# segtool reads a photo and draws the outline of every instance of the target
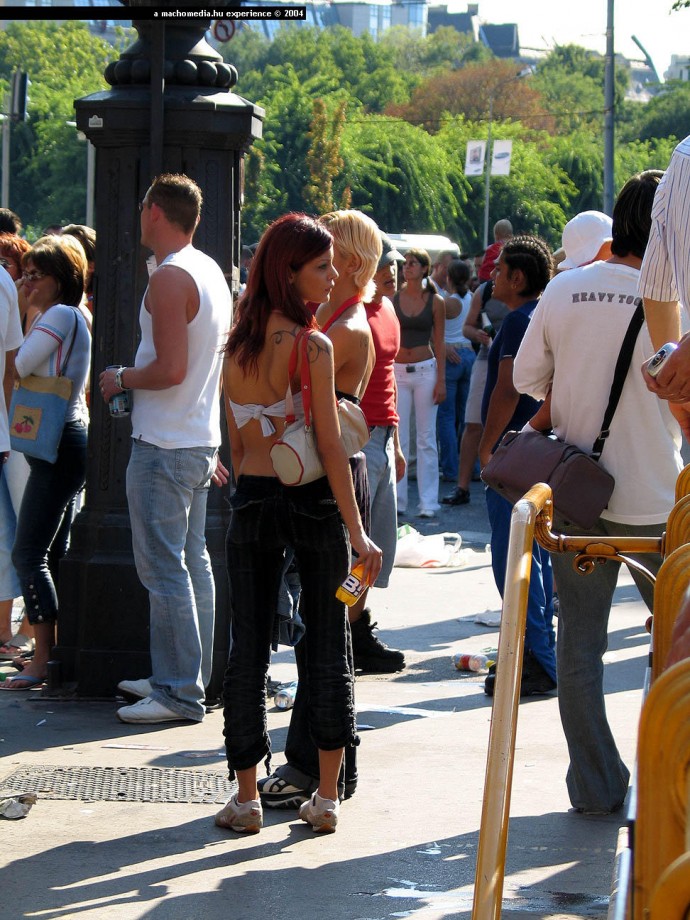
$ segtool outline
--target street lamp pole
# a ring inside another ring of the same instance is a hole
[[[0,205],[4,208],[9,208],[10,164],[10,119],[9,115],[5,114],[1,116],[2,120],[2,181],[0,197]]]
[[[612,215],[614,198],[614,126],[615,104],[615,68],[614,45],[614,0],[607,0],[607,19],[606,42],[605,74],[604,161],[603,211],[608,215]]]
[[[490,186],[491,158],[492,126],[493,108],[495,89],[489,97],[489,107],[488,126],[487,143],[485,155],[485,198],[484,217],[483,240],[483,247],[485,251],[488,244],[489,214]]]

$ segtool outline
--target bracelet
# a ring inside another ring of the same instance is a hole
[[[114,381],[117,387],[124,391],[124,390],[128,389],[124,384],[122,379],[124,370],[128,369],[124,366],[120,366],[117,370],[114,377]]]

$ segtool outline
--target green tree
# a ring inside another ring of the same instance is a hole
[[[74,119],[74,99],[106,88],[103,72],[107,63],[118,56],[118,51],[102,39],[92,36],[85,23],[69,22],[64,24],[36,22],[11,22],[6,31],[0,33],[0,89],[7,91],[15,68],[27,70],[30,79],[28,121],[13,128],[10,197],[10,206],[19,213],[25,224],[40,227],[56,222],[83,222],[85,218],[86,156],[85,145],[77,140],[75,128],[65,123]]]
[[[549,159],[553,139],[548,134],[534,132],[518,123],[504,122],[493,136],[513,141],[510,175],[505,177],[492,176],[490,180],[489,227],[499,218],[510,218],[517,232],[536,233],[542,236],[553,246],[559,245],[560,233],[568,217],[569,204],[577,191],[564,169]],[[476,250],[483,241],[485,198],[485,180],[483,176],[463,179],[468,187],[466,204],[459,210],[454,237],[461,240],[465,249]],[[464,168],[467,141],[485,139],[487,135],[486,125],[471,122],[460,116],[445,120],[436,138],[447,151],[447,157],[454,157],[459,167]]]
[[[637,107],[637,111],[630,125],[623,128],[621,134],[624,139],[632,141],[636,139],[651,140],[655,138],[672,137],[678,141],[687,134],[687,127],[690,123],[690,86],[687,82],[674,80],[664,84],[663,88],[646,105]]]
[[[671,136],[646,140],[635,140],[617,148],[615,162],[615,186],[618,191],[631,176],[646,169],[656,169],[665,170],[669,164],[676,142],[676,138]]]
[[[392,105],[387,108],[387,113],[424,126],[430,131],[438,130],[445,115],[459,115],[473,121],[488,120],[490,110],[494,120],[499,121],[508,118],[523,120],[534,129],[545,129],[553,123],[545,110],[540,92],[532,84],[532,79],[518,79],[519,69],[513,61],[492,61],[487,63],[473,63],[452,72],[437,73],[420,83],[414,91],[408,104],[400,106]]]
[[[337,207],[333,197],[333,181],[341,174],[344,164],[341,154],[341,141],[345,118],[346,103],[343,99],[331,113],[322,99],[316,98],[313,104],[313,116],[309,133],[309,144],[306,155],[306,162],[310,178],[304,193],[305,200],[309,208],[319,214],[330,212]]]
[[[604,118],[604,87],[605,59],[601,55],[576,45],[565,45],[556,47],[539,65],[534,79],[535,85],[540,91],[550,112],[557,120],[558,130],[564,134],[585,125],[592,130],[599,130]],[[617,111],[621,110],[629,83],[629,73],[623,66],[616,66],[614,102]]]
[[[455,161],[437,141],[424,130],[399,120],[363,113],[355,119],[348,119],[344,126],[342,151],[345,165],[339,182],[342,192],[350,191],[352,206],[370,214],[381,227],[391,232],[446,232],[447,228],[456,224],[460,210],[465,205],[467,185]]]

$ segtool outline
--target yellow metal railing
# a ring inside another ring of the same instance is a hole
[[[652,685],[645,701],[640,719],[637,756],[637,801],[633,854],[632,917],[636,920],[669,920],[673,917],[684,917],[690,904],[690,823],[688,814],[690,763],[690,659],[685,659],[663,672]]]
[[[537,484],[515,506],[512,512],[497,664],[497,671],[502,677],[495,683],[478,851],[472,916],[473,920],[496,920],[500,918],[503,887],[518,710],[533,541],[537,516],[551,500],[551,488],[544,484]]]
[[[690,465],[679,475],[676,490],[677,504],[669,518],[667,533],[660,537],[627,537],[605,538],[557,534],[552,531],[552,492],[548,485],[541,483],[534,486],[515,506],[512,513],[498,653],[497,670],[503,676],[495,685],[478,850],[472,920],[499,920],[501,913],[513,768],[533,539],[551,552],[574,552],[574,567],[585,576],[596,565],[613,559],[641,571],[655,584],[654,621],[652,632],[652,681],[662,673],[672,640],[673,625],[680,606],[680,599],[690,585],[690,540],[690,477]],[[658,897],[684,888],[679,880],[690,867],[672,842],[670,849],[681,861],[679,869],[664,862],[669,874]],[[624,873],[619,878],[618,904],[624,904],[620,917],[627,917],[633,865],[631,858],[623,861]],[[656,578],[628,554],[663,553],[667,550],[669,554],[664,560]],[[645,871],[635,859],[634,878]],[[635,914],[635,920],[649,920],[651,914]],[[643,834],[649,834],[646,817],[640,827]],[[690,739],[690,720],[686,701],[685,714]],[[682,802],[688,803],[688,789],[684,786]],[[672,920],[658,912],[657,920]],[[687,761],[690,768],[690,740]],[[675,665],[669,673],[682,666]]]

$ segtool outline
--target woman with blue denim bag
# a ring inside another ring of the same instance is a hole
[[[17,352],[15,366],[20,379],[31,374],[41,377],[66,376],[73,383],[55,463],[27,456],[30,471],[18,516],[12,560],[20,581],[27,614],[35,634],[35,655],[20,674],[0,684],[2,690],[27,690],[42,684],[47,676],[47,664],[55,641],[58,610],[56,579],[59,563],[67,548],[74,498],[83,487],[85,481],[88,415],[85,393],[90,364],[91,336],[84,318],[78,308],[84,292],[87,265],[82,246],[72,237],[47,236],[38,240],[22,259],[24,290],[29,306],[39,312],[26,338]]]
[[[277,220],[265,233],[257,248],[226,349],[223,376],[232,459],[237,486],[231,501],[233,511],[225,550],[234,603],[231,650],[224,686],[226,747],[230,772],[236,774],[240,789],[216,816],[216,825],[244,833],[260,831],[263,815],[257,785],[257,764],[262,760],[270,761],[270,740],[267,732],[265,687],[285,549],[294,550],[302,582],[301,614],[305,622],[310,730],[319,750],[319,788],[300,810],[300,816],[318,832],[334,832],[338,817],[338,779],[345,746],[356,742],[352,673],[348,666],[348,632],[346,608],[334,595],[349,569],[350,547],[358,554],[367,582],[374,582],[381,567],[381,552],[364,533],[337,418],[332,343],[317,330],[311,306],[328,301],[337,273],[333,265],[333,238],[327,227],[306,215],[289,214]],[[303,486],[284,486],[275,475],[269,452],[284,426],[286,381],[295,395],[296,410],[299,403],[300,371],[290,379],[288,365],[296,337],[306,329],[312,330],[306,345],[311,376],[312,408],[318,451],[327,475]]]

